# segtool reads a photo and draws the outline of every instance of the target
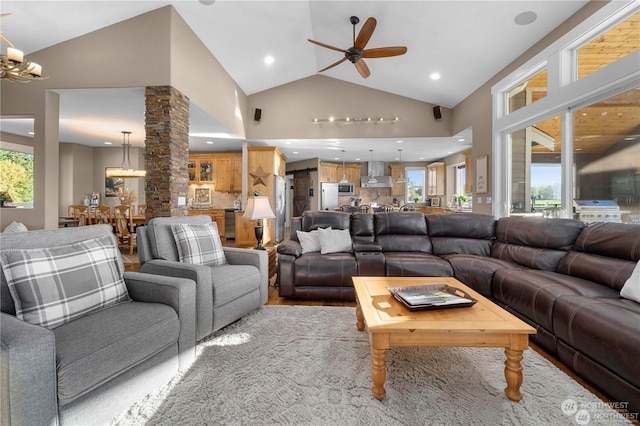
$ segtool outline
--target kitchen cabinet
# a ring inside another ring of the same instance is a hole
[[[332,163],[320,162],[320,182],[324,182],[333,183],[338,182],[341,178],[342,174],[342,170],[340,167],[340,172],[338,170],[338,164]]]
[[[207,215],[211,217],[212,221],[216,222],[218,229],[219,234],[223,243],[225,240],[225,221],[224,210],[217,209],[213,210],[188,209],[188,215]]]
[[[214,184],[214,158],[209,155],[207,156],[190,156],[188,163],[188,171],[189,183],[198,184]]]
[[[441,196],[445,194],[445,163],[443,162],[430,163],[432,164],[427,165],[427,196]]]
[[[392,179],[393,185],[391,189],[391,195],[404,198],[406,193],[406,188],[407,182],[396,182],[396,179],[402,174],[406,179],[406,167],[403,165],[397,164],[399,165],[390,165],[390,171]]]
[[[242,191],[242,172],[241,167],[242,161],[240,153],[215,154],[215,191],[238,192]]]
[[[320,165],[320,182],[334,183],[339,182],[342,178],[343,174],[346,175],[347,181],[350,183],[354,183],[354,195],[358,196],[360,192],[361,174],[361,166],[359,163],[345,164],[343,169],[343,164],[323,162]]]

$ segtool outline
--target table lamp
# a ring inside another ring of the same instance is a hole
[[[257,220],[257,223],[255,227],[255,236],[257,240],[257,246],[254,248],[260,250],[266,250],[262,245],[263,232],[264,230],[262,223],[262,219],[276,218],[270,206],[268,196],[256,196],[249,199],[243,217],[244,219]]]

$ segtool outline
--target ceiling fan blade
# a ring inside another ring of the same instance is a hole
[[[354,47],[362,51],[366,45],[371,37],[373,32],[375,29],[377,22],[375,18],[371,17],[367,19],[367,20],[362,27],[359,33],[357,38],[354,43]]]
[[[343,62],[347,60],[347,58],[345,57],[340,60],[318,71],[318,72],[322,72],[327,70],[338,65]]]
[[[308,41],[314,44],[333,50],[345,53],[347,53],[347,50],[340,48],[335,47],[327,44],[309,39],[308,40]]]
[[[379,58],[395,56],[403,55],[407,52],[407,48],[403,46],[395,46],[391,47],[386,47],[369,49],[362,51],[362,58]]]
[[[368,78],[370,75],[370,71],[368,67],[363,59],[361,59],[354,63],[355,67],[360,74],[363,78]]]

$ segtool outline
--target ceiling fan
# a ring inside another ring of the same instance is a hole
[[[309,39],[307,40],[314,44],[330,49],[344,53],[345,57],[338,61],[320,70],[322,72],[334,67],[347,60],[353,63],[360,75],[364,78],[370,77],[370,71],[363,58],[379,58],[403,55],[407,52],[407,48],[403,46],[399,46],[365,49],[366,45],[371,37],[376,26],[377,22],[375,18],[369,17],[364,24],[356,38],[355,31],[355,26],[360,22],[359,18],[355,16],[351,16],[350,21],[353,26],[353,46],[348,49],[339,48],[323,43]]]

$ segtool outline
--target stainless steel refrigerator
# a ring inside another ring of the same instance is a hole
[[[281,176],[275,176],[274,187],[275,192],[274,197],[275,202],[274,211],[275,216],[274,225],[274,235],[275,239],[274,244],[278,243],[284,239],[285,225],[285,200],[286,178]]]
[[[321,210],[328,210],[332,211],[338,208],[338,183],[321,183]]]

